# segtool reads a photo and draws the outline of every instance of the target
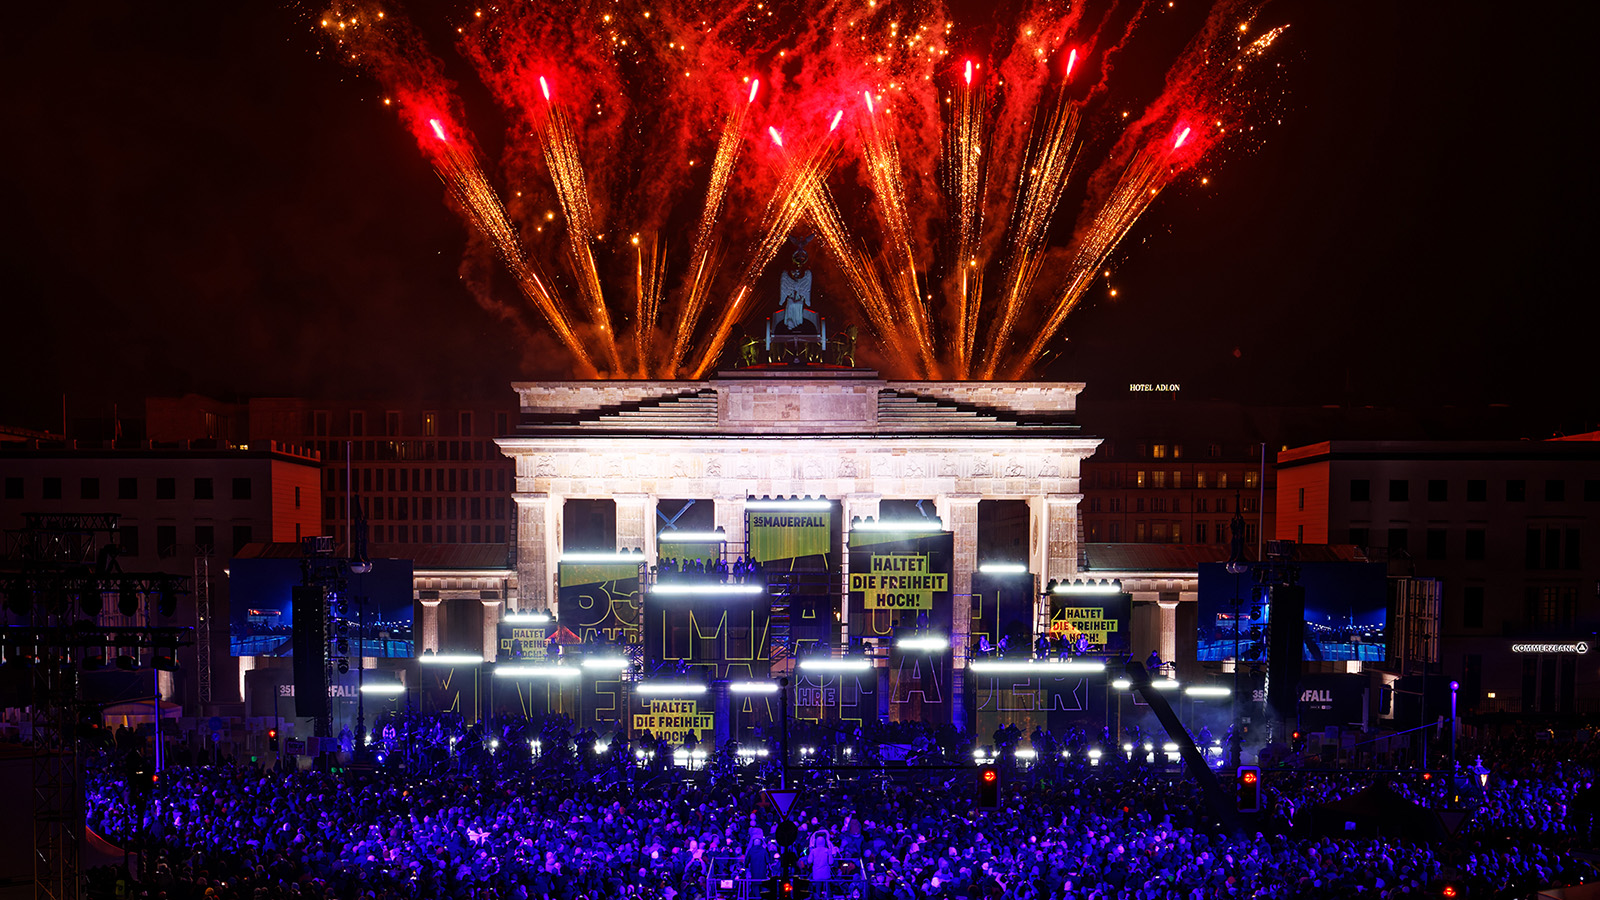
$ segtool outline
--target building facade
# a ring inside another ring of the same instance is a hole
[[[1600,623],[1600,553],[1595,546],[1600,519],[1600,444],[1593,441],[1468,441],[1430,442],[1332,441],[1288,449],[1278,454],[1279,483],[1276,537],[1312,543],[1347,543],[1369,548],[1415,576],[1441,579],[1443,592],[1438,639],[1443,673],[1461,684],[1461,702],[1470,708],[1557,714],[1600,711],[1600,659],[1591,652]]]
[[[1106,440],[1092,457],[1084,461],[1083,478],[1085,540],[1090,543],[1227,544],[1230,538],[1228,526],[1236,511],[1246,518],[1246,543],[1254,547],[1258,534],[1271,534],[1275,492],[1274,474],[1269,461],[1263,478],[1259,444],[1168,439],[1120,440]]]
[[[227,559],[248,544],[265,541],[293,542],[321,532],[321,462],[312,450],[269,442],[252,449],[214,449],[208,442],[102,446],[68,442],[52,444],[33,442],[0,450],[0,529],[21,529],[26,514],[116,514],[120,566],[127,571],[168,573],[195,579],[190,594],[180,599],[176,614],[160,624],[197,627],[196,647],[180,649],[173,697],[192,713],[214,704],[238,702],[236,670],[226,651],[227,580],[224,571]],[[99,616],[105,625],[144,624],[147,610],[127,621],[110,604]],[[197,614],[208,601],[219,651],[204,640],[206,625]],[[204,647],[210,649],[206,659],[196,659]]]

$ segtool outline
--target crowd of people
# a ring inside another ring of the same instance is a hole
[[[705,581],[723,583],[741,583],[758,578],[762,570],[757,561],[740,556],[731,562],[719,557],[714,559],[696,558],[662,558],[657,565],[651,566],[651,572],[657,581]]]
[[[136,872],[104,874],[135,896],[185,898],[586,898],[697,899],[733,886],[728,896],[760,897],[788,875],[799,896],[850,898],[992,898],[996,900],[1199,900],[1217,897],[1435,897],[1448,885],[1459,897],[1521,896],[1542,886],[1594,880],[1594,868],[1573,852],[1593,836],[1570,812],[1576,796],[1594,778],[1597,742],[1537,741],[1527,734],[1494,734],[1469,747],[1494,773],[1456,836],[1447,840],[1329,835],[1310,830],[1308,810],[1325,801],[1353,795],[1374,781],[1370,774],[1304,769],[1268,773],[1268,811],[1242,831],[1218,828],[1191,778],[1107,755],[1102,766],[1052,753],[1028,768],[1015,761],[1000,810],[975,810],[971,769],[928,767],[918,781],[899,781],[868,770],[803,769],[794,843],[778,847],[780,817],[755,782],[777,783],[772,767],[738,766],[732,746],[717,748],[698,772],[675,768],[666,743],[575,731],[565,720],[502,719],[469,728],[449,716],[410,716],[387,734],[387,763],[359,771],[269,769],[239,762],[171,767],[152,788],[130,789],[124,748],[101,755],[85,787],[90,826],[111,840],[149,848]],[[808,728],[804,740],[857,748],[865,759],[887,744],[919,747],[936,760],[969,752],[970,736],[898,724],[882,730]],[[1396,790],[1422,805],[1444,806],[1450,785],[1385,775]],[[1064,747],[1086,739],[1077,734],[1059,736]],[[1035,731],[1032,742],[1058,740]]]

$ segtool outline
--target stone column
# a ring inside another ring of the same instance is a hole
[[[1130,658],[1142,662],[1146,660],[1151,649],[1160,652],[1162,636],[1162,618],[1165,614],[1159,607],[1160,593],[1153,591],[1131,591],[1131,613]]]
[[[745,542],[745,508],[746,496],[742,495],[734,496],[719,496],[713,500],[714,526],[723,528],[730,543],[742,546]],[[743,548],[744,552],[735,555],[748,555],[748,548]]]
[[[502,601],[485,599],[481,600],[483,611],[483,654],[485,661],[491,662],[495,660],[498,652],[498,626],[500,617],[499,612]]]
[[[1164,597],[1158,600],[1160,612],[1159,655],[1164,663],[1171,663],[1176,661],[1177,654],[1176,645],[1176,611],[1179,601],[1175,599],[1168,599]]]
[[[645,494],[618,493],[613,495],[616,512],[616,546],[619,551],[639,548],[643,550],[647,558],[653,559],[655,554],[655,497]]]
[[[843,593],[841,597],[840,642],[844,643],[844,635],[848,633],[849,619],[849,600],[847,591],[849,567],[849,554],[848,535],[852,519],[878,518],[883,495],[875,493],[869,494],[850,494],[841,499],[841,533],[843,546],[839,547],[841,564],[840,569],[843,574]]]
[[[532,493],[519,493],[513,496],[518,509],[517,530],[517,564],[520,608],[529,611],[554,611],[556,598],[555,580],[560,549],[560,524],[565,498],[555,495]]]
[[[1050,580],[1069,581],[1078,574],[1077,507],[1082,495],[1074,494],[1050,494],[1029,498],[1030,518],[1030,547],[1029,560],[1030,570],[1035,574],[1041,593]],[[1048,604],[1048,599],[1041,597],[1036,603]],[[1040,610],[1035,608],[1035,622],[1039,618]]]
[[[951,581],[952,605],[952,632],[950,636],[953,658],[951,693],[952,718],[957,722],[965,723],[964,698],[964,674],[967,661],[972,602],[972,578],[977,566],[978,496],[945,496],[935,498],[936,509],[946,528],[954,533]]]
[[[1184,591],[1177,594],[1178,604],[1174,605],[1173,619],[1174,627],[1174,654],[1173,659],[1177,659],[1178,653],[1179,652],[1176,648],[1177,642],[1176,619],[1176,609],[1178,605],[1185,604],[1197,604],[1198,600],[1198,591]],[[1185,645],[1186,652],[1190,647],[1186,640]],[[1192,663],[1195,661],[1189,658],[1188,662]],[[1193,609],[1196,607],[1189,607]]]
[[[421,646],[418,651],[430,650],[435,653],[439,653],[439,620],[438,622],[440,600],[436,598],[420,600],[423,610],[423,618],[421,632]]]
[[[851,521],[855,518],[878,518],[882,498],[882,494],[852,494],[845,497],[842,502],[843,526],[842,531],[848,532]]]

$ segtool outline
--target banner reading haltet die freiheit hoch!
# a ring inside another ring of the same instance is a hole
[[[950,579],[954,535],[948,532],[928,533],[873,531],[851,531],[849,538],[850,562],[849,595],[849,629],[852,637],[891,638],[896,627],[912,627],[925,620],[929,629],[945,635],[952,634]]]

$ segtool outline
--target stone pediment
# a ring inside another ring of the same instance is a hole
[[[709,381],[620,381],[517,383],[522,412],[518,435],[704,436],[867,435],[891,437],[938,435],[1074,438],[1082,433],[1074,418],[1076,396],[1084,386],[1080,383],[890,382],[867,370],[818,368],[726,372]]]

